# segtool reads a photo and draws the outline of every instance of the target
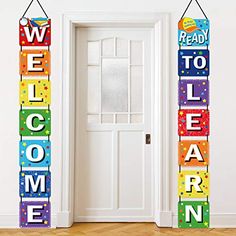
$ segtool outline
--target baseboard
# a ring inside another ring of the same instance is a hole
[[[0,215],[0,228],[19,228],[19,215]]]
[[[236,228],[236,214],[227,213],[221,214],[217,213],[215,214],[211,214],[210,219],[210,228]],[[102,218],[90,217],[86,216],[84,217],[80,217],[74,220],[76,221],[85,222],[115,222],[113,221],[120,222],[153,222],[154,220],[149,217],[145,218],[146,217],[127,217],[127,219],[122,218],[122,220],[116,217],[112,218],[105,218],[107,217]],[[52,228],[61,227],[70,227],[73,223],[73,218],[71,212],[60,212],[57,216],[52,214]],[[177,229],[177,215],[173,215],[171,220],[169,215],[172,215],[170,212],[161,212],[155,221],[159,227],[171,227],[170,222],[173,222],[173,227]],[[19,228],[19,215],[0,215],[0,228]]]
[[[71,227],[74,221],[73,216],[73,214],[71,212],[67,211],[61,211],[63,212],[58,212],[57,217],[57,222],[56,227]]]
[[[77,222],[154,222],[154,218],[152,217],[144,217],[122,216],[123,217],[111,216],[100,217],[92,216],[78,216],[80,217],[75,217],[74,221]]]
[[[19,215],[0,215],[0,228],[6,228],[4,229],[13,228],[20,228],[19,225]],[[52,215],[51,220],[51,228],[56,228],[57,224],[57,219],[56,215]]]
[[[226,213],[223,214],[217,213],[210,215],[210,228],[236,228],[236,214]],[[178,223],[177,220],[177,215],[173,215],[173,228],[177,228]]]
[[[162,212],[158,212],[155,218],[155,223],[156,223],[158,227],[172,227],[172,212],[170,211],[160,211]]]

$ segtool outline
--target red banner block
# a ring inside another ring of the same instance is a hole
[[[41,18],[43,17],[35,18],[30,19],[24,17],[20,19],[19,24],[19,44],[22,46],[50,46],[51,42],[51,20],[47,18]]]
[[[179,110],[178,115],[178,135],[181,136],[208,136],[209,134],[209,110],[203,109],[182,109],[184,110]]]

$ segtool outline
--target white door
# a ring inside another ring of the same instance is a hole
[[[92,28],[77,28],[76,37],[76,119],[75,198],[74,220],[79,222],[84,221],[153,221],[153,176],[151,152],[152,144],[148,144],[148,138],[145,134],[151,134],[151,100],[152,52],[152,28],[104,28],[94,27]]]

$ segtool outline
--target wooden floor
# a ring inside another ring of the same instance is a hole
[[[75,235],[81,236],[85,235],[94,236],[100,235],[101,236],[160,236],[219,236],[229,235],[232,236],[236,236],[236,229],[180,229],[162,228],[158,228],[155,224],[151,223],[75,223],[72,228],[49,229],[40,229],[34,230],[30,229],[26,230],[14,229],[15,230],[10,229],[8,230],[0,229],[0,235],[4,235],[6,236],[10,235],[21,236],[27,235],[36,236],[50,236],[56,235],[60,236]]]

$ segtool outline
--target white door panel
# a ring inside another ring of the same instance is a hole
[[[151,79],[152,61],[151,56],[152,44],[151,40],[152,30],[148,28],[77,28],[76,55],[76,127],[75,194],[75,204],[74,217],[75,221],[131,221],[137,219],[148,221],[153,221],[153,200],[152,191],[153,177],[151,153],[151,144],[145,144],[145,135],[151,131]]]
[[[122,131],[119,132],[118,147],[118,177],[119,175],[118,186],[119,195],[118,202],[118,209],[130,209],[134,208],[143,209],[144,207],[144,191],[145,193],[144,186],[144,174],[145,172],[144,167],[143,142],[144,140],[142,131]]]
[[[111,160],[112,152],[112,132],[105,131],[103,132],[88,132],[87,135],[87,146],[86,144],[87,151],[81,154],[80,158],[78,160],[78,166],[80,166],[78,173],[78,185],[82,191],[78,191],[78,198],[80,202],[79,207],[79,213],[86,214],[85,209],[102,209],[112,208],[111,198],[112,194],[112,158]]]

